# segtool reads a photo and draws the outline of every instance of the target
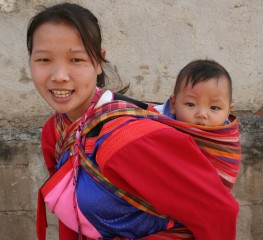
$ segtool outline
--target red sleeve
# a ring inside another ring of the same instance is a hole
[[[77,233],[70,229],[60,221],[59,222],[59,240],[76,240],[80,239],[78,237],[78,233]]]
[[[190,136],[182,133],[174,129],[156,122],[146,120],[131,123],[116,132],[102,145],[97,154],[97,160],[101,168],[104,175],[108,178],[116,185],[131,193],[148,201],[159,212],[169,216],[179,221],[191,230],[196,240],[202,240],[206,239],[213,240],[234,240],[236,233],[236,221],[239,208],[238,204],[234,198],[224,187],[216,171],[212,165],[203,155],[196,144]]]
[[[46,123],[43,128],[42,131],[42,151],[46,166],[51,177],[51,175],[53,175],[55,168],[56,164],[55,153],[55,147],[58,136],[57,135],[55,124],[55,116],[52,116]]]
[[[42,131],[42,150],[44,159],[50,176],[54,174],[55,167],[57,163],[55,157],[55,146],[58,139],[58,136],[55,125],[55,118],[53,115],[46,123],[43,128]],[[60,221],[59,222],[59,240],[77,240],[78,238],[78,234],[67,227]]]

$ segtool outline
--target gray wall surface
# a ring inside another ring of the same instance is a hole
[[[235,113],[239,116],[243,154],[241,171],[233,193],[240,205],[240,213],[238,221],[238,240],[263,240],[263,112],[263,36],[262,32],[263,14],[263,0],[110,0],[78,0],[69,2],[78,3],[90,9],[98,18],[102,29],[103,45],[107,52],[107,58],[117,70],[124,85],[130,84],[127,95],[143,100],[163,102],[172,92],[178,71],[190,61],[199,58],[215,59],[227,68],[233,80],[233,97]],[[28,240],[35,239],[35,215],[37,191],[48,176],[43,162],[40,145],[40,134],[43,124],[53,112],[40,97],[34,88],[28,66],[28,56],[26,48],[26,30],[29,19],[36,13],[39,5],[50,5],[63,1],[55,0],[0,0],[0,94],[1,98],[0,105],[0,239],[7,240],[11,239]],[[56,218],[49,216],[51,224],[47,234],[50,240],[57,239]],[[119,86],[118,78],[113,77],[108,84],[113,88]]]

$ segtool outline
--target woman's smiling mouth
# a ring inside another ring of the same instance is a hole
[[[73,90],[50,90],[50,91],[55,97],[62,98],[66,98],[70,96],[75,91]]]

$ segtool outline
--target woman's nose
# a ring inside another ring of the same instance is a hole
[[[69,76],[68,71],[66,66],[62,64],[57,64],[55,65],[54,65],[51,77],[52,82],[53,81],[69,81],[70,77]]]

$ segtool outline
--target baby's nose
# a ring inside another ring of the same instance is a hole
[[[196,115],[197,118],[207,119],[208,115],[207,116],[207,111],[203,108],[199,108]]]

